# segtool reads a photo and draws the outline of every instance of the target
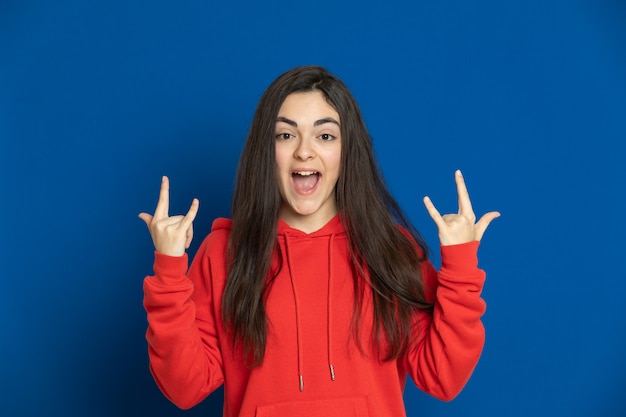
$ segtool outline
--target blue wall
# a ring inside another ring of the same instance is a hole
[[[221,400],[219,392],[191,411],[180,412],[159,393],[148,372],[141,279],[152,270],[151,240],[137,213],[154,208],[161,174],[172,178],[172,212],[184,211],[194,196],[202,201],[192,253],[216,216],[227,216],[237,160],[256,102],[267,85],[282,71],[300,64],[323,64],[344,79],[360,102],[389,185],[432,247],[437,247],[436,231],[420,200],[428,193],[443,212],[456,210],[453,170],[463,168],[477,212],[500,210],[503,216],[491,225],[481,247],[481,265],[489,273],[485,289],[487,344],[475,374],[459,397],[451,403],[438,402],[410,386],[405,394],[409,416],[625,416],[626,275],[618,263],[624,259],[626,154],[626,5],[621,0],[394,1],[372,4],[323,0],[314,2],[112,1],[0,1],[0,414],[8,416],[61,415],[72,416],[219,415]]]

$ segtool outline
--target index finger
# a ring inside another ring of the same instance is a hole
[[[473,210],[466,185],[462,174],[460,170],[455,171],[455,179],[457,187],[458,200],[459,210],[459,214],[473,215]]]
[[[163,176],[162,179],[159,197],[155,211],[154,216],[156,218],[167,218],[169,211],[169,180],[167,176]]]
[[[427,196],[423,197],[423,202],[429,214],[439,229],[445,226],[445,222],[442,217],[440,213],[436,208],[432,202],[432,200]]]

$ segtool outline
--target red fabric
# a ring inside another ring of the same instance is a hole
[[[370,299],[366,297],[361,332],[364,354],[358,350],[350,331],[353,303],[353,281],[351,276],[346,235],[339,218],[335,217],[322,229],[311,234],[292,229],[283,222],[279,224],[279,242],[283,257],[283,266],[272,286],[266,305],[269,324],[265,357],[262,365],[252,368],[247,367],[240,349],[233,349],[231,336],[225,331],[221,316],[221,299],[226,277],[225,251],[231,223],[226,219],[217,219],[187,273],[188,257],[168,257],[156,252],[153,275],[144,280],[144,304],[148,317],[147,337],[151,371],[161,391],[180,408],[191,408],[224,383],[224,416],[404,416],[405,412],[402,396],[407,375],[424,391],[443,400],[452,400],[466,383],[479,359],[484,342],[484,329],[480,319],[485,310],[485,303],[480,297],[485,275],[477,266],[478,242],[441,248],[442,266],[439,274],[428,261],[422,264],[423,277],[436,296],[434,313],[416,313],[414,345],[405,356],[394,361],[381,362],[368,342],[372,324]],[[334,381],[329,368],[333,364]]]

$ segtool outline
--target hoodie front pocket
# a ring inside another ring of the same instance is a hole
[[[256,410],[256,417],[369,417],[366,397],[361,397],[353,397],[315,400],[307,401],[298,401],[272,404],[263,406],[258,406]]]

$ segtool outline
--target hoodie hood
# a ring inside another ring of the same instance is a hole
[[[307,233],[295,228],[293,228],[281,219],[278,222],[278,235],[288,235],[295,238],[312,238],[336,235],[341,233],[345,233],[345,229],[340,219],[340,215],[336,215],[320,229],[311,233]]]

